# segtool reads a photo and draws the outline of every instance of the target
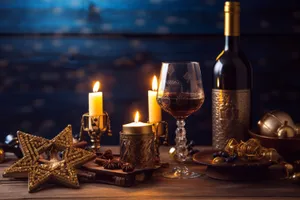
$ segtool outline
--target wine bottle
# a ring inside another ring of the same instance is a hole
[[[213,73],[212,104],[212,126],[213,148],[221,149],[226,145],[226,141],[231,138],[235,138],[238,141],[247,139],[250,124],[251,100],[252,76],[252,68],[250,63],[240,48],[240,2],[234,1],[226,1],[224,7],[224,18],[225,24],[224,28],[225,42],[225,48],[217,58],[214,66]]]

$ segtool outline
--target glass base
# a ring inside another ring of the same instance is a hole
[[[173,168],[172,171],[166,172],[165,172],[161,175],[166,178],[175,179],[189,179],[196,178],[201,176],[203,175],[195,172],[188,171],[190,170],[185,166],[181,167],[178,166],[178,167]]]

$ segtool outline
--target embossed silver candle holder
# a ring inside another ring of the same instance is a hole
[[[90,140],[92,144],[91,149],[96,153],[100,153],[100,149],[101,145],[100,146],[101,137],[104,133],[110,136],[112,135],[111,128],[110,120],[109,116],[107,112],[105,112],[101,115],[94,116],[90,116],[88,113],[83,114],[81,120],[80,136],[79,140],[81,141],[84,140],[84,132],[87,132],[90,138]]]
[[[155,153],[157,160],[160,161],[160,156],[159,147],[161,146],[161,142],[163,145],[167,145],[169,144],[168,139],[168,123],[164,121],[159,121],[161,122],[154,122],[156,123],[147,122],[152,124],[154,133]]]

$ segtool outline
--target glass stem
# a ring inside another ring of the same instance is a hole
[[[184,127],[185,126],[185,122],[184,119],[178,119],[176,125],[177,123],[176,136],[176,140],[175,138],[176,146],[176,153],[177,159],[181,164],[186,161],[186,160],[188,153],[187,147],[186,143],[187,143],[186,135],[186,131]]]

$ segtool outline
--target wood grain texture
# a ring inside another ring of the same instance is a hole
[[[208,199],[278,199],[296,199],[300,197],[299,185],[292,184],[288,182],[282,181],[241,182],[231,182],[219,181],[204,177],[187,180],[174,180],[162,178],[159,171],[150,182],[140,184],[130,188],[123,188],[115,186],[101,184],[81,183],[81,188],[77,190],[56,186],[51,187],[39,192],[31,194],[27,192],[27,181],[11,181],[4,178],[0,178],[0,199],[125,199]],[[165,161],[170,161],[166,153],[168,149],[167,147],[161,147],[162,159]],[[204,167],[192,164],[194,165],[190,165],[195,171],[203,172]],[[0,173],[2,173],[3,169],[9,165],[9,163],[3,163],[0,168]],[[117,146],[112,151],[117,151]]]
[[[0,33],[17,33],[21,34],[28,33],[50,33],[63,34],[67,33],[90,34],[116,33],[139,34],[223,34],[223,1],[211,0],[200,1],[194,0],[147,0],[143,1],[135,0],[116,0],[112,1],[108,0],[72,0],[64,2],[57,0],[48,0],[6,1],[0,6]],[[288,0],[283,3],[279,0],[265,0],[263,1],[243,1],[241,4],[242,13],[241,18],[241,27],[242,33],[253,34],[299,34],[300,30],[299,25],[299,16],[300,6],[297,0]]]

